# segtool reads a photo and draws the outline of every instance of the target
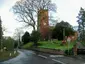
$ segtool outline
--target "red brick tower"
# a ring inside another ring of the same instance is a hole
[[[49,28],[48,15],[48,10],[39,10],[38,13],[38,29],[40,32],[43,39],[46,39],[48,37],[49,33]]]

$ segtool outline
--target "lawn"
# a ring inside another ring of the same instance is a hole
[[[16,54],[14,54],[14,51],[2,51],[4,52],[0,52],[0,61],[2,61],[10,59],[15,57],[20,53],[16,52]],[[10,57],[10,53],[12,53],[11,55]]]
[[[37,42],[41,44],[41,45],[37,47],[41,48],[45,48],[54,49],[67,50],[69,48],[70,49],[74,47],[72,46],[76,43],[75,42],[71,42],[68,47],[68,44],[64,45],[62,45],[62,41],[56,41],[58,40],[54,41],[43,41]],[[54,43],[53,44],[53,42],[54,42]]]
[[[40,41],[37,43],[41,44],[37,47],[40,48],[45,48],[52,49],[56,49],[65,50],[63,51],[70,49],[72,49],[74,44],[75,44],[75,40],[74,42],[70,42],[69,47],[68,44],[64,45],[62,45],[62,41],[54,40],[52,41]],[[28,43],[23,46],[22,47],[22,48],[27,49],[31,48],[33,45],[33,44],[34,43],[30,42]]]

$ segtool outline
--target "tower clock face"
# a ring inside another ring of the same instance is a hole
[[[46,25],[46,22],[44,22],[44,25]]]

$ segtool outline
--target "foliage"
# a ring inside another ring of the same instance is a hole
[[[79,19],[77,20],[78,24],[78,29],[80,36],[79,35],[79,40],[84,41],[85,41],[85,10],[82,8],[81,7],[78,15],[77,18]]]
[[[3,47],[6,47],[8,51],[9,50],[14,50],[14,44],[15,40],[13,38],[9,37],[4,37],[3,40]]]
[[[16,39],[14,42],[14,48],[17,48],[18,46],[18,41]]]
[[[73,49],[68,49],[70,50],[65,50],[65,55],[73,55]]]
[[[21,41],[21,37],[23,34],[24,33],[22,29],[20,28],[16,28],[15,30],[14,37],[13,35],[14,39],[18,42],[15,43],[16,46],[14,47],[18,46],[16,47],[21,47],[22,43]]]
[[[22,46],[22,48],[27,49],[31,48],[33,45],[33,43],[31,42],[29,43],[28,43]]]
[[[65,36],[73,35],[74,33],[74,31],[71,25],[67,22],[62,21],[59,23],[57,23],[52,33],[52,36],[55,40],[57,38],[59,40],[63,40]]]
[[[38,44],[38,42],[41,37],[40,32],[36,31],[33,31],[31,35],[31,41],[34,42],[34,46],[37,46]]]
[[[24,35],[22,36],[22,40],[23,44],[25,44],[29,42],[30,40],[30,36],[29,32],[26,31]]]
[[[56,7],[54,3],[51,2],[51,0],[23,0],[24,1],[21,0],[16,2],[16,4],[13,6],[13,8],[12,8],[14,13],[17,14],[17,18],[19,18],[17,19],[18,21],[23,22],[28,26],[30,26],[33,27],[33,30],[35,30],[36,24],[37,23],[37,20],[36,19],[37,19],[37,14],[38,14],[38,12],[40,9],[48,9],[48,10],[55,11],[56,10]],[[18,19],[19,19],[19,20]]]

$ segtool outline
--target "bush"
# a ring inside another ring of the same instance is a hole
[[[8,51],[9,50],[14,50],[14,44],[15,40],[14,39],[10,37],[6,37],[6,39],[4,36],[3,41],[3,47],[6,47]]]
[[[31,41],[34,42],[34,46],[38,46],[38,41],[39,41],[41,37],[40,38],[40,33],[37,31],[33,31],[31,35]]]
[[[14,44],[14,48],[17,48],[18,46],[18,41],[15,41]]]
[[[68,50],[65,50],[65,55],[73,55],[73,49],[69,49],[69,53]]]
[[[24,32],[26,33],[22,36],[22,40],[23,44],[28,44],[26,43],[30,42],[30,36],[29,32]]]

